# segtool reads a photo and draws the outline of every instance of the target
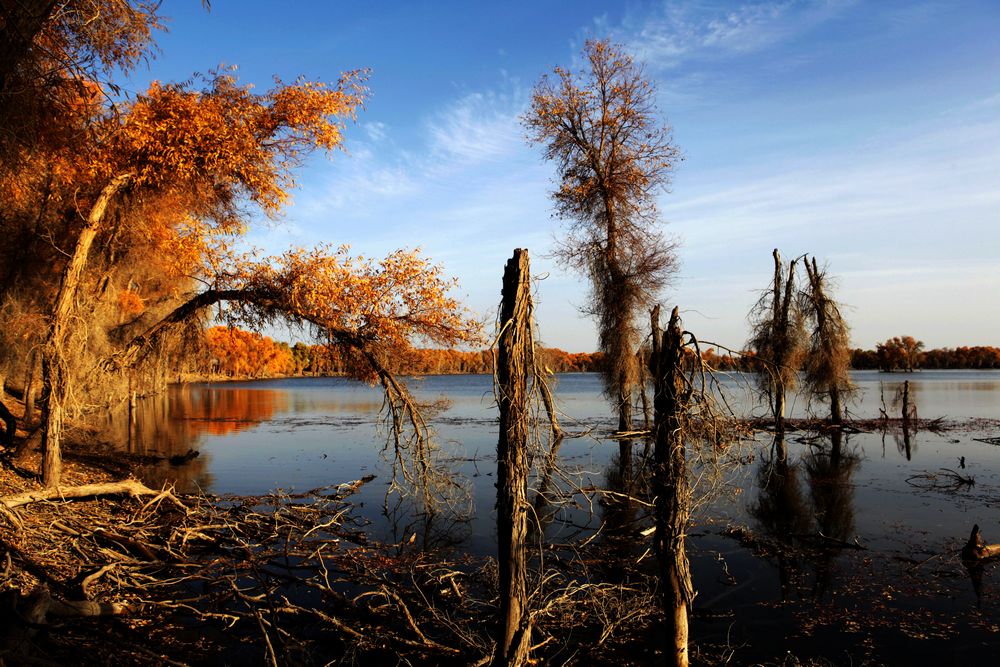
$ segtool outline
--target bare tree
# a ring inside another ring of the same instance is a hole
[[[635,353],[640,340],[636,318],[647,309],[677,270],[676,245],[665,238],[659,228],[654,195],[668,184],[673,167],[682,157],[672,140],[670,128],[659,120],[655,104],[655,89],[639,65],[619,47],[604,41],[588,41],[582,54],[587,68],[578,74],[556,66],[552,77],[544,76],[533,91],[530,111],[522,118],[530,141],[545,146],[545,157],[558,165],[559,183],[553,194],[557,215],[572,221],[557,253],[563,263],[589,276],[592,290],[586,311],[597,319],[600,349],[606,354],[605,391],[618,405],[620,431],[632,429],[632,392],[638,380],[638,363]]]
[[[685,541],[691,508],[691,489],[688,470],[685,431],[693,388],[683,377],[684,342],[678,307],[673,309],[666,331],[661,332],[659,322],[659,306],[651,312],[653,342],[650,363],[654,381],[654,468],[655,516],[654,550],[657,556],[661,589],[660,598],[665,620],[665,664],[683,667],[689,665],[688,644],[688,612],[695,595],[685,545]]]
[[[775,420],[775,428],[778,433],[784,433],[785,396],[787,391],[795,388],[797,383],[797,372],[801,365],[805,348],[805,333],[802,315],[795,298],[795,269],[798,259],[792,260],[785,266],[782,262],[779,252],[776,248],[773,252],[774,264],[773,288],[764,292],[750,314],[751,336],[748,346],[763,366],[758,376],[759,389],[767,398]]]
[[[826,267],[820,270],[814,257],[804,261],[809,284],[801,293],[801,307],[810,325],[811,331],[809,345],[805,358],[803,382],[806,390],[813,397],[827,396],[830,402],[831,422],[838,425],[843,421],[842,400],[853,392],[855,388],[849,374],[851,358],[849,328],[841,314],[839,306],[829,295],[829,281]]]
[[[497,452],[497,517],[498,563],[500,586],[500,634],[493,664],[514,667],[529,663],[532,630],[528,604],[527,578],[528,560],[527,552],[528,516],[529,436],[528,379],[532,369],[532,303],[530,291],[530,270],[527,250],[517,248],[505,268],[499,324],[500,329],[496,369],[496,389],[500,418],[500,433]]]

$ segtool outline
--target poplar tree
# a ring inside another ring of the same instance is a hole
[[[646,312],[677,270],[676,246],[662,234],[654,197],[668,185],[674,166],[682,157],[655,105],[656,89],[639,65],[618,46],[606,41],[587,41],[583,51],[584,68],[579,73],[557,66],[551,76],[545,75],[534,88],[530,109],[522,120],[528,132],[529,141],[543,146],[545,158],[557,163],[558,186],[553,193],[556,214],[570,222],[557,252],[560,261],[590,278],[591,293],[585,311],[597,320],[600,350],[606,354],[604,373],[606,394],[617,403],[620,431],[632,429],[632,393],[640,378],[636,353],[640,338],[637,318]]]

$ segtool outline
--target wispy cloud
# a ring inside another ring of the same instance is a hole
[[[387,127],[385,123],[379,122],[374,122],[363,123],[362,127],[370,141],[374,143],[380,143],[387,137]]]
[[[813,155],[761,166],[753,172],[736,170],[702,173],[680,193],[664,200],[662,205],[683,238],[684,273],[679,298],[706,314],[698,322],[705,334],[739,342],[745,329],[744,317],[768,278],[770,249],[777,246],[787,255],[809,252],[831,260],[831,271],[841,279],[838,298],[851,305],[855,344],[869,346],[889,336],[907,332],[924,337],[930,345],[955,344],[954,321],[980,327],[991,317],[983,307],[1000,293],[1000,263],[994,251],[1000,244],[1000,165],[1000,120],[979,121],[974,113],[959,109],[930,123],[915,124],[864,144],[832,147]]]
[[[428,121],[427,128],[431,158],[436,161],[457,162],[465,164],[499,160],[523,149],[523,131],[519,125],[518,116],[524,104],[510,95],[502,95],[490,93],[472,93],[463,97]]]
[[[757,52],[802,34],[837,15],[854,2],[850,0],[830,0],[823,2],[804,2],[796,0],[786,0],[778,2],[750,2],[737,5],[727,2],[705,3],[686,3],[666,2],[651,14],[628,14],[620,26],[598,26],[618,41],[625,43],[637,58],[657,68],[675,68],[690,60],[723,58]]]

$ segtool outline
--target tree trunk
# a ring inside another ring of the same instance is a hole
[[[655,522],[654,547],[657,556],[661,588],[661,602],[665,617],[665,633],[667,664],[683,667],[688,666],[688,609],[694,595],[685,547],[686,530],[690,512],[690,492],[686,466],[686,453],[681,420],[686,407],[687,398],[681,376],[682,342],[678,308],[674,307],[666,332],[660,337],[658,321],[658,308],[653,311],[653,331],[654,347],[652,361],[655,386],[654,403],[654,426],[655,438],[654,461]]]
[[[831,423],[838,426],[843,425],[843,418],[840,391],[838,387],[832,385],[829,390],[830,401],[831,405]]]
[[[38,367],[37,358],[37,351],[33,348],[29,361],[24,388],[24,404],[25,406],[22,420],[26,427],[31,424],[34,418],[35,404],[35,386],[37,378],[37,371]]]
[[[618,428],[619,432],[630,432],[633,428],[632,415],[631,392],[629,388],[623,386],[620,390],[618,398],[619,404],[619,419]]]
[[[81,277],[90,249],[104,219],[108,206],[113,198],[131,179],[131,175],[122,175],[115,178],[103,189],[93,206],[73,250],[73,254],[64,270],[59,290],[57,294],[42,354],[42,368],[43,380],[41,406],[45,419],[42,438],[43,448],[42,476],[44,485],[49,489],[58,485],[61,475],[61,439],[64,404],[67,394],[67,361],[64,349],[72,312]]]
[[[531,624],[527,606],[527,539],[529,505],[527,500],[529,415],[527,409],[527,383],[530,373],[532,303],[530,293],[528,251],[518,248],[505,267],[500,318],[501,333],[497,361],[497,393],[500,416],[500,431],[497,454],[497,521],[500,594],[500,631],[493,665],[519,666],[527,663],[530,650]]]

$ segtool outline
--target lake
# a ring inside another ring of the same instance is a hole
[[[937,661],[949,664],[1000,652],[998,590],[992,566],[969,572],[957,556],[973,524],[981,525],[986,541],[1000,542],[1000,445],[988,441],[1000,437],[1000,372],[927,371],[910,374],[854,373],[861,396],[849,409],[854,418],[876,418],[882,408],[894,416],[900,412],[894,400],[905,380],[920,418],[947,418],[949,429],[847,433],[839,438],[795,431],[786,435],[784,457],[766,433],[741,446],[724,475],[725,487],[697,508],[689,546],[698,597],[692,631],[694,641],[737,649],[742,661],[773,657],[776,645],[800,657],[821,656],[835,663]],[[468,493],[468,517],[435,523],[386,491],[392,469],[379,453],[387,439],[375,425],[382,403],[380,390],[342,378],[306,378],[171,386],[169,394],[142,402],[130,434],[117,437],[134,452],[169,456],[195,449],[201,454],[185,466],[153,465],[143,471],[148,484],[176,483],[179,490],[256,496],[277,489],[296,492],[375,475],[354,499],[368,532],[378,540],[399,541],[414,533],[426,547],[446,547],[481,556],[495,553],[493,505],[497,425],[490,376],[430,376],[409,383],[421,400],[448,399],[448,407],[432,420],[443,457]],[[567,485],[629,491],[643,463],[641,440],[625,446],[602,439],[616,425],[595,374],[558,375],[556,393],[563,426],[576,435],[563,441],[559,454]],[[569,491],[545,532],[550,541],[566,542],[604,526],[599,538],[611,548],[640,555],[649,545],[639,532],[650,524],[640,508]],[[732,405],[744,415],[766,416],[740,375],[722,380]],[[806,416],[811,407],[799,396],[789,401],[791,417]],[[956,484],[948,471],[974,480],[974,485]]]

